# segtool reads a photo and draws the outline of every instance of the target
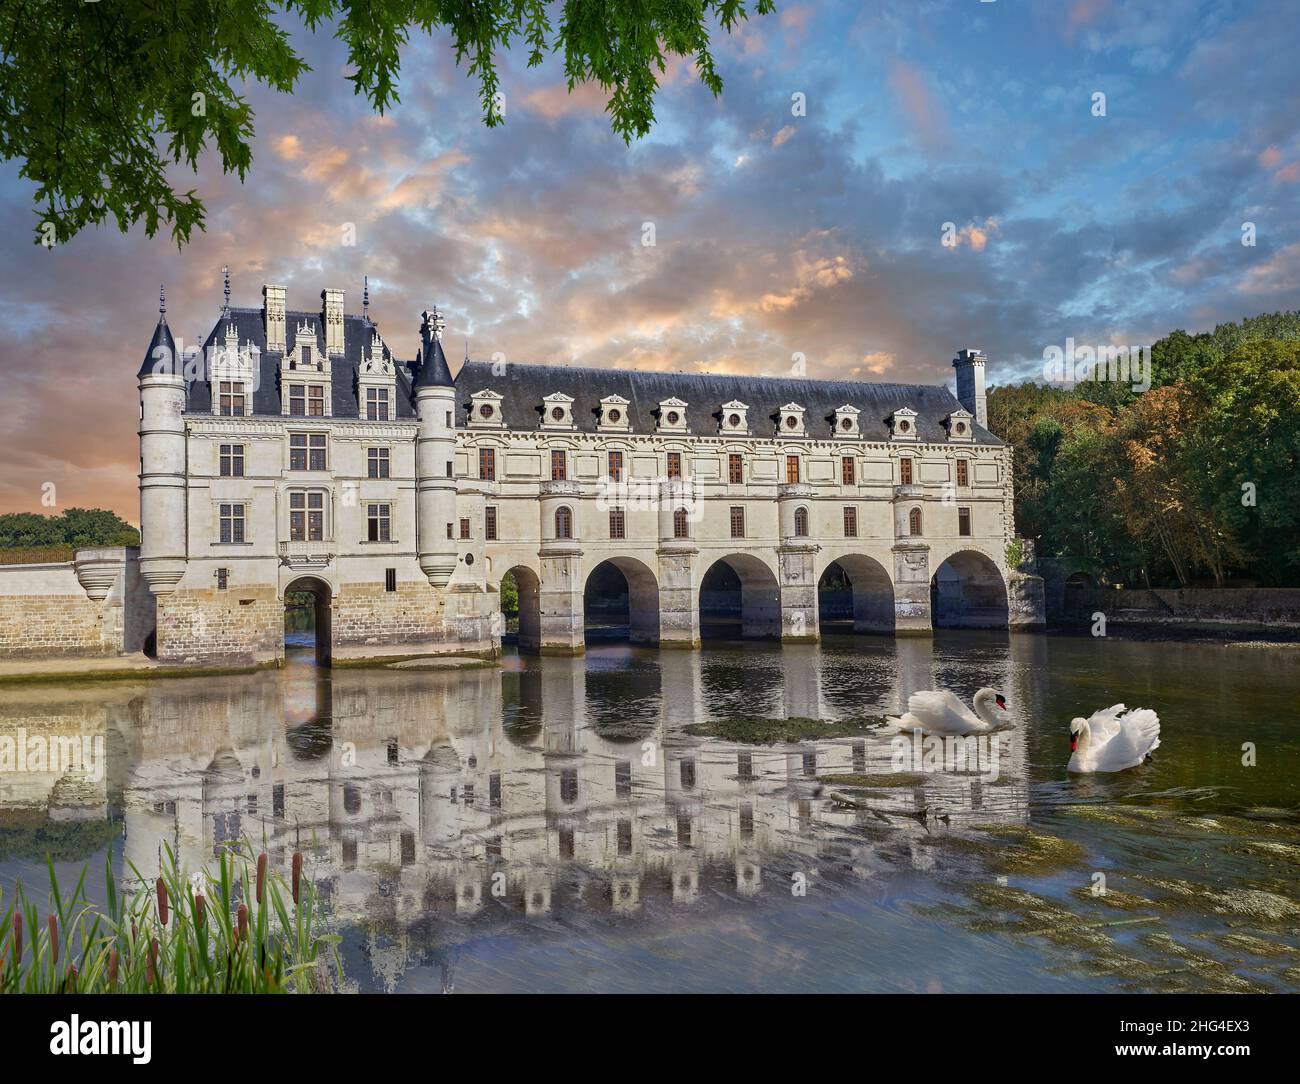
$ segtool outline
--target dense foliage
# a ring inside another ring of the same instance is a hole
[[[1070,390],[1032,384],[994,388],[988,399],[990,429],[1014,445],[1017,533],[1037,540],[1039,557],[1060,558],[1078,569],[1131,585],[1254,582],[1269,585],[1300,585],[1300,322],[1300,311],[1259,316],[1193,336],[1177,330],[1152,346],[1152,388],[1137,394],[1127,385],[1088,382]]]
[[[243,95],[251,83],[291,94],[309,67],[291,45],[288,31],[296,20],[311,31],[328,30],[346,44],[352,85],[380,113],[397,103],[401,53],[414,31],[445,36],[458,63],[476,80],[485,123],[493,127],[505,120],[505,100],[498,71],[498,53],[521,45],[529,68],[541,63],[549,51],[561,55],[569,88],[592,81],[605,91],[612,128],[628,142],[651,128],[655,94],[668,57],[685,57],[714,95],[723,87],[709,44],[714,26],[730,32],[749,15],[743,0],[564,0],[283,0],[175,0],[165,5],[146,0],[123,4],[69,3],[57,0],[0,0],[0,157],[21,161],[20,174],[36,184],[37,244],[64,243],[89,224],[102,224],[111,215],[123,231],[141,221],[150,237],[166,222],[178,247],[204,226],[205,206],[194,191],[175,186],[176,164],[194,170],[203,151],[213,145],[224,169],[244,179],[252,160],[253,110]],[[774,0],[752,0],[756,15],[771,13]],[[428,42],[417,38],[415,63],[423,63]]]
[[[137,530],[114,513],[101,509],[70,508],[60,515],[43,515],[35,513],[11,513],[0,515],[0,549],[21,549],[63,546],[73,547],[139,545],[139,535]]]

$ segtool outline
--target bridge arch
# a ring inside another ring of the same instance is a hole
[[[715,560],[706,570],[700,580],[699,603],[701,637],[720,639],[781,639],[780,587],[776,574],[768,564],[754,554],[730,554]]]
[[[541,633],[540,576],[531,567],[519,563],[504,571],[498,587],[499,604],[501,608],[503,641],[514,639],[521,654],[536,654],[540,651]]]
[[[660,634],[660,612],[658,580],[653,570],[642,561],[632,557],[619,556],[602,560],[591,569],[585,580],[583,601],[585,635],[587,639],[625,639],[637,644],[658,644]]]
[[[859,553],[849,553],[836,556],[826,564],[818,580],[819,622],[823,632],[846,631],[861,633],[892,634],[895,630],[895,600],[893,582],[885,566],[875,558]]]
[[[931,580],[931,618],[934,628],[988,628],[1007,629],[1009,620],[1008,590],[1003,574],[997,564],[990,556],[976,549],[963,549],[952,553],[935,567]]]

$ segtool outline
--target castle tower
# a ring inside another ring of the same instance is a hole
[[[973,415],[977,424],[987,429],[987,417],[985,383],[985,369],[986,357],[984,353],[977,349],[966,348],[959,351],[952,364],[956,371],[957,398],[963,407]]]
[[[186,566],[186,458],[184,413],[186,393],[183,365],[165,317],[165,293],[160,289],[159,322],[137,375],[140,398],[140,476],[141,573],[155,595],[169,594],[184,574]]]
[[[417,486],[416,503],[418,553],[419,565],[435,588],[443,588],[448,584],[457,565],[455,451],[455,388],[441,342],[444,323],[436,308],[422,312],[421,348],[414,389],[418,428],[416,459]]]

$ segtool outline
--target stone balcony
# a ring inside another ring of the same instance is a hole
[[[320,569],[329,565],[334,560],[334,543],[326,541],[280,541],[279,546],[279,555],[282,563],[292,569]]]
[[[568,479],[554,479],[540,482],[539,495],[543,497],[580,497],[583,491],[580,482]]]
[[[924,487],[918,484],[894,485],[894,497],[897,500],[910,499],[922,499],[924,496]]]
[[[814,498],[815,490],[811,484],[803,482],[796,483],[785,483],[777,486],[777,500],[800,499],[806,500]]]

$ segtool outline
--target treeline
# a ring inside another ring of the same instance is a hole
[[[35,513],[11,513],[0,515],[0,549],[36,549],[64,546],[73,547],[139,545],[138,530],[113,513],[102,509],[71,508],[59,515],[43,515]]]
[[[1139,394],[1129,384],[1085,382],[1070,390],[1029,383],[992,389],[988,397],[989,428],[1013,444],[1017,534],[1036,540],[1039,557],[1056,558],[1108,581],[1133,586],[1253,583],[1276,586],[1300,586],[1300,311],[1259,316],[1193,336],[1178,330],[1151,346],[1151,388]]]

